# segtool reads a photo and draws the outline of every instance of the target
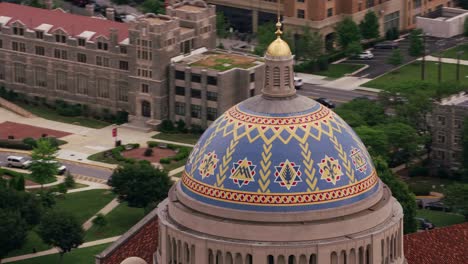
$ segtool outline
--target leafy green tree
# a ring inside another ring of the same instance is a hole
[[[409,125],[403,123],[397,122],[393,122],[378,126],[387,136],[389,144],[389,149],[393,155],[392,154],[393,163],[397,162],[398,163],[402,161],[408,163],[417,156],[419,144],[422,143],[421,139],[415,129]],[[399,160],[395,160],[398,156]]]
[[[101,228],[107,225],[107,220],[103,214],[99,213],[100,214],[97,214],[95,218],[92,221],[92,223],[100,228]]]
[[[33,150],[31,155],[32,159],[32,163],[30,167],[31,175],[35,181],[41,184],[41,189],[45,182],[57,175],[58,171],[58,163],[54,162],[57,154],[57,148],[52,145],[49,139],[44,138],[37,140],[37,146]]]
[[[81,225],[75,217],[67,212],[52,210],[45,214],[38,228],[38,233],[42,240],[47,244],[59,248],[60,259],[60,263],[62,263],[64,254],[71,251],[72,249],[76,248],[84,242],[84,231]]]
[[[364,39],[369,39],[378,38],[379,36],[379,25],[378,18],[374,11],[368,11],[365,16],[364,19],[360,22],[359,26],[361,34]]]
[[[65,176],[65,178],[64,183],[67,188],[73,188],[76,184],[74,179],[71,173],[67,169]]]
[[[229,23],[224,15],[225,14],[221,12],[217,12],[216,19],[217,36],[220,38],[224,38],[228,37],[229,33],[228,29],[229,25]]]
[[[355,131],[361,139],[366,146],[369,152],[373,156],[379,156],[384,157],[388,159],[389,142],[386,132],[376,127],[361,126],[356,128],[355,127]]]
[[[392,196],[396,198],[401,205],[403,209],[404,217],[404,234],[416,232],[417,227],[415,219],[416,213],[416,209],[417,209],[414,195],[409,189],[406,183],[397,178],[397,177],[391,170],[383,159],[379,157],[373,159],[376,170],[379,177],[390,189],[392,192]]]
[[[263,56],[270,43],[274,41],[276,38],[275,33],[274,35],[275,29],[275,24],[273,23],[266,23],[258,26],[257,35],[257,41],[258,43],[255,49],[254,53],[260,56]]]
[[[15,180],[15,189],[18,191],[24,191],[25,189],[25,180],[23,175],[22,174],[18,176]]]
[[[444,202],[449,206],[455,210],[457,212],[465,216],[465,219],[468,220],[468,184],[461,184],[458,183],[447,186],[447,187],[444,193],[445,197],[444,198]]]
[[[133,164],[128,164],[118,167],[113,173],[107,184],[112,187],[113,192],[118,195],[119,200],[128,202],[129,206],[134,207],[145,207],[149,205],[153,202],[159,202],[166,198],[172,182],[168,176],[167,172],[153,167],[148,161],[140,161]]]
[[[25,242],[28,230],[27,225],[18,212],[7,210],[0,208],[0,264],[3,257],[7,256],[9,252],[22,247]]]
[[[302,59],[309,60],[317,60],[320,55],[322,55],[323,46],[323,42],[320,34],[316,32],[312,32],[309,26],[304,26],[302,29],[302,33],[300,37],[296,41],[295,45],[290,45],[295,47],[295,53],[297,57]]]
[[[145,0],[140,7],[142,11],[142,12],[146,13],[163,14],[165,13],[164,2],[163,2],[160,0]]]
[[[394,66],[398,66],[402,64],[403,62],[403,57],[401,53],[400,49],[395,49],[390,56],[386,62]]]
[[[347,115],[346,112],[351,113],[355,113],[360,116],[363,121],[364,121],[366,125],[371,126],[377,125],[386,122],[387,118],[386,113],[385,115],[385,110],[382,105],[378,102],[363,98],[358,98],[349,102],[338,107],[335,111],[338,114],[345,117]],[[352,127],[356,127],[362,125],[359,119],[359,123],[355,125],[352,125]],[[345,118],[347,122],[348,120]]]
[[[346,49],[345,52],[347,56],[354,56],[362,52],[363,49],[361,43],[357,41],[354,41],[349,44]]]
[[[411,31],[409,38],[410,42],[409,50],[409,55],[414,57],[418,57],[423,55],[424,51],[423,42],[421,34],[423,33],[422,30],[418,29]]]
[[[67,192],[67,188],[65,184],[63,183],[61,183],[57,185],[55,189],[56,189],[56,191],[62,195],[65,195]]]
[[[338,23],[335,29],[337,36],[337,41],[339,45],[343,50],[347,49],[348,45],[354,42],[360,42],[361,40],[361,34],[358,25],[353,21],[351,17],[347,17]]]
[[[0,188],[0,209],[16,212],[20,214],[21,218],[25,221],[27,225],[31,227],[38,224],[40,220],[42,212],[42,207],[38,198],[34,195],[30,193],[26,192],[19,192],[13,189],[8,188]]]

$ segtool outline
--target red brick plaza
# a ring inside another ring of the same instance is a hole
[[[8,139],[9,136],[14,136],[14,139],[22,139],[30,137],[35,139],[40,138],[45,134],[49,137],[54,137],[59,138],[72,134],[66,132],[50,129],[44,128],[28,125],[12,122],[7,121],[7,122],[0,123],[0,139]]]

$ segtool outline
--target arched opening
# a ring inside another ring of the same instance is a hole
[[[363,247],[359,247],[359,253],[358,251],[359,258],[358,256],[359,260],[358,263],[360,264],[364,264],[364,249]]]
[[[216,264],[223,264],[223,258],[222,253],[219,249],[216,254]]]
[[[332,252],[331,254],[330,261],[331,264],[338,264],[338,256],[336,252]]]
[[[267,260],[267,264],[274,264],[274,256],[270,255],[268,255]]]
[[[381,239],[381,263],[384,264],[385,254],[385,250],[384,239]]]
[[[310,255],[309,264],[317,264],[317,258],[316,254],[312,254]]]
[[[349,261],[349,264],[356,264],[356,253],[354,248],[350,250],[349,259],[348,257]]]
[[[307,264],[307,257],[305,255],[301,255],[299,258],[299,264]]]
[[[225,258],[225,263],[228,264],[233,264],[233,258],[230,252],[227,252]]]
[[[189,264],[190,264],[190,255],[189,248],[187,243],[184,243],[184,263]]]
[[[347,264],[347,254],[345,250],[342,250],[340,254],[339,261],[340,264]]]
[[[284,69],[284,70],[285,86],[289,86],[290,84],[290,68],[291,67],[287,66]]]
[[[191,247],[191,251],[190,249],[191,253],[190,255],[191,259],[191,264],[195,264],[195,245],[192,245]]]
[[[281,82],[280,81],[280,71],[279,67],[275,67],[273,70],[273,86],[278,87],[279,87]]]
[[[253,262],[253,258],[251,254],[247,254],[246,256],[246,260],[245,263],[248,264],[252,264]]]
[[[173,264],[172,254],[170,253],[172,253],[171,240],[170,236],[167,236],[166,244],[167,246],[166,251],[166,255],[167,261],[169,264]]]
[[[366,264],[370,264],[372,263],[371,258],[372,260],[371,255],[371,248],[369,244],[368,244],[366,248]]]
[[[386,237],[386,262],[388,263],[390,259],[389,257],[390,255],[390,244],[389,237]]]
[[[394,258],[397,259],[399,257],[397,251],[397,234],[398,236],[397,232],[394,237],[394,248],[393,246],[394,250]]]
[[[151,103],[147,101],[143,100],[142,102],[141,100],[141,115],[144,117],[151,117]]]
[[[393,239],[393,234],[390,239],[390,260],[392,261],[394,260],[394,256],[393,255],[394,250],[393,246],[394,248]]]
[[[281,256],[278,256],[278,260],[277,263],[280,264],[285,264],[286,263],[285,258],[283,255],[279,255]]]
[[[214,259],[213,252],[210,248],[208,251],[208,263],[210,264],[214,264]]]
[[[178,263],[181,264],[183,263],[183,259],[182,244],[180,240],[178,240],[177,245],[177,250],[178,254],[177,259]]]
[[[173,237],[172,242],[172,259],[174,264],[177,264],[177,245],[175,240]]]
[[[269,66],[266,66],[265,71],[265,86],[269,86],[270,72]]]
[[[240,253],[237,253],[235,259],[235,264],[241,264],[243,263],[242,256]]]
[[[296,259],[294,255],[290,255],[288,258],[288,264],[296,264]]]

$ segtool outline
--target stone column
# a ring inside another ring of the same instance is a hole
[[[258,29],[258,16],[259,11],[257,10],[252,10],[252,29],[253,33],[257,33]]]
[[[202,70],[201,73],[201,126],[203,127],[207,127],[207,72],[206,70]]]

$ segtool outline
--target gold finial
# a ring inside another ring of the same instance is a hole
[[[277,39],[272,42],[267,49],[266,53],[267,55],[279,57],[284,56],[291,56],[291,51],[289,45],[280,37],[283,33],[281,29],[282,25],[280,17],[280,0],[277,0],[278,2],[277,10],[278,20],[276,24],[276,28],[277,28],[275,33],[277,37]]]
[[[276,27],[277,29],[275,33],[279,39],[282,34],[281,28],[282,26],[280,14],[280,0],[277,0],[277,20]]]

